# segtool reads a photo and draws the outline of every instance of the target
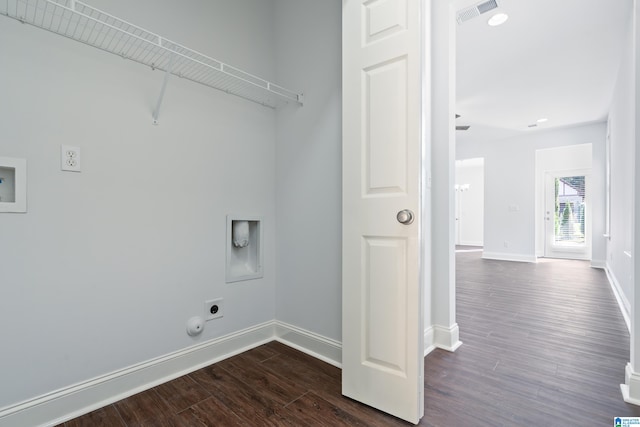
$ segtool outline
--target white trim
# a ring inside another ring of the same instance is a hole
[[[457,323],[456,323],[449,327],[437,325],[433,325],[434,346],[447,351],[454,352],[463,344],[459,339],[459,328]]]
[[[630,327],[630,303],[623,291],[622,288],[615,275],[607,262],[605,269],[606,274],[611,287],[617,302],[626,324],[628,331],[631,332]]]
[[[163,383],[276,339],[286,344],[302,350],[300,345],[289,344],[289,340],[279,338],[275,331],[294,330],[291,326],[270,321],[175,352],[98,377],[7,407],[0,409],[0,427],[27,426],[54,426]],[[307,344],[314,349],[304,351],[310,355],[329,353],[320,349],[323,343],[330,343],[330,348],[340,347],[340,343],[306,332]],[[301,330],[295,328],[295,332],[299,335]]]
[[[504,253],[490,252],[484,251],[482,257],[483,259],[496,260],[509,261],[520,262],[537,263],[537,258],[535,255]]]
[[[481,241],[461,241],[459,244],[459,245],[464,246],[476,246],[481,247],[483,246],[483,242]]]
[[[341,368],[342,364],[342,344],[337,341],[306,330],[280,321],[275,321],[275,340],[312,356],[334,366]]]
[[[434,343],[434,328],[435,327],[431,326],[424,330],[424,355],[425,357],[435,349],[436,347]]]
[[[479,249],[456,249],[455,252],[458,253],[468,253],[477,252],[481,252],[484,250],[481,248],[477,248]]]
[[[640,374],[634,372],[630,362],[626,364],[625,371],[625,384],[621,384],[620,386],[624,401],[636,405],[640,405]]]
[[[602,260],[593,260],[592,258],[591,263],[591,265],[589,265],[593,268],[604,269],[606,269],[606,261]]]

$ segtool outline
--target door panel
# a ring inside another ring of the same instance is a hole
[[[365,44],[367,45],[393,35],[398,32],[406,30],[407,26],[407,0],[371,0],[364,3],[366,20],[365,33]]]
[[[365,136],[367,157],[366,170],[368,186],[366,194],[370,195],[375,194],[405,193],[407,180],[407,164],[406,153],[407,135],[406,120],[402,120],[407,115],[407,64],[406,58],[398,58],[392,61],[378,64],[365,70],[366,88],[364,92],[363,106],[365,110],[364,125],[367,132]]]
[[[422,290],[419,278],[420,184],[421,160],[420,139],[420,2],[416,0],[343,0],[343,337],[343,394],[416,424],[423,415],[423,339]],[[397,213],[406,209],[413,211],[413,221],[399,222]]]
[[[370,367],[406,377],[406,361],[403,350],[406,346],[407,319],[402,311],[407,297],[405,287],[394,285],[400,283],[407,283],[406,270],[402,268],[391,269],[387,266],[404,266],[407,262],[407,239],[365,237],[365,261],[366,271],[363,279],[365,290],[361,304],[365,312],[364,333],[364,363]]]

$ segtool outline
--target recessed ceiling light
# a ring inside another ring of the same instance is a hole
[[[499,13],[494,15],[489,19],[488,24],[490,26],[497,26],[501,25],[507,21],[508,19],[508,15],[504,13]]]
[[[537,120],[537,123],[543,123],[548,121],[548,118],[541,118]]]

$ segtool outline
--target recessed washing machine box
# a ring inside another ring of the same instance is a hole
[[[22,213],[26,212],[26,160],[13,158],[0,157],[0,212],[15,212]]]
[[[262,221],[261,217],[237,215],[227,215],[227,236],[226,234],[227,247],[226,282],[234,282],[259,278],[263,277],[262,254]]]

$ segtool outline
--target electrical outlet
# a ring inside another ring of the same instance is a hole
[[[223,298],[217,298],[219,299],[209,300],[205,302],[205,318],[207,321],[223,317],[223,311],[224,303]]]
[[[63,145],[61,145],[61,170],[66,171],[81,172],[81,161],[80,148],[78,147]]]

